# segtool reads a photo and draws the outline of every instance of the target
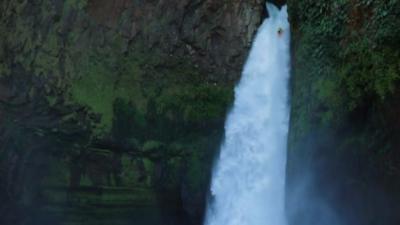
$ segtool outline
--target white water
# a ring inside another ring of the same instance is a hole
[[[257,34],[249,56],[243,71],[242,78],[235,90],[235,100],[233,108],[227,119],[225,127],[225,140],[213,176],[211,188],[212,199],[207,214],[205,225],[286,225],[284,202],[286,153],[289,114],[288,97],[289,63],[289,27],[286,6],[279,11],[274,5],[268,4],[267,6],[270,17],[263,22]],[[282,35],[277,31],[283,30]]]

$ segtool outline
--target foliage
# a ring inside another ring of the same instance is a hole
[[[304,135],[309,131],[314,124],[337,125],[341,124],[346,116],[362,108],[367,104],[381,104],[389,97],[394,94],[400,75],[399,53],[398,49],[399,25],[398,20],[394,18],[399,9],[400,5],[398,1],[381,2],[375,1],[342,1],[288,1],[294,32],[294,46],[296,50],[295,65],[295,75],[293,79],[293,113],[295,130]]]
[[[400,176],[398,164],[400,159],[398,152],[399,138],[398,102],[400,97],[400,68],[399,33],[400,22],[397,17],[400,10],[400,1],[394,0],[385,1],[353,0],[328,1],[288,0],[291,19],[293,47],[293,72],[291,85],[292,95],[291,127],[289,135],[288,162],[288,182],[304,178],[304,172],[309,169],[317,174],[311,182],[315,185],[328,184],[318,190],[342,190],[340,185],[346,184],[346,190],[354,190],[356,194],[365,187],[371,188],[376,185],[392,194],[400,185],[398,181]],[[375,213],[373,217],[377,217],[379,208],[369,208],[368,211]],[[370,199],[369,195],[361,192],[361,196]],[[357,204],[363,201],[356,199]],[[334,173],[335,180],[331,179]],[[365,222],[361,224],[374,224]]]

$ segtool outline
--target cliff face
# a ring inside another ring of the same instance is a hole
[[[67,209],[75,216],[73,210],[89,202],[97,211],[87,214],[104,215],[104,209],[112,205],[129,211],[130,203],[142,204],[144,198],[153,199],[144,204],[148,207],[162,208],[165,202],[169,202],[166,214],[178,214],[182,211],[193,223],[199,223],[203,213],[212,161],[222,134],[225,114],[232,100],[233,86],[238,79],[252,38],[264,14],[264,4],[262,0],[200,1],[83,0],[42,0],[38,1],[1,1],[0,48],[0,198],[4,203],[0,210],[2,216],[0,224],[47,223],[41,215],[57,215]],[[59,208],[63,203],[69,207]]]
[[[400,173],[399,135],[400,127],[398,116],[399,103],[400,55],[399,47],[400,33],[399,24],[400,1],[371,1],[353,0],[351,1],[288,1],[293,35],[293,44],[292,112],[289,145],[288,168],[288,208],[291,216],[292,224],[391,224],[398,224],[400,220],[398,213],[400,207],[398,194]],[[299,201],[311,206],[301,208]],[[325,223],[322,218],[329,218]],[[299,198],[299,193],[305,197]]]
[[[93,0],[87,2],[87,12],[91,18],[101,25],[113,29],[118,29],[128,42],[135,43],[139,42],[149,51],[155,49],[171,55],[186,56],[191,58],[193,64],[203,70],[211,81],[226,81],[231,82],[237,79],[245,56],[255,31],[262,18],[263,5],[261,0],[224,2],[212,1],[187,0],[181,1],[129,1],[125,0],[109,1],[97,1]]]

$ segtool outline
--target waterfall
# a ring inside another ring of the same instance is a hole
[[[289,66],[290,55],[289,50],[289,26],[286,5],[280,10],[272,4],[267,3],[267,8],[270,16],[263,22],[258,31],[243,71],[241,80],[235,89],[235,102],[226,122],[225,129],[225,139],[221,149],[220,155],[213,173],[211,188],[211,197],[205,221],[206,225],[286,225],[284,206],[285,174],[287,139],[289,116],[288,94]]]

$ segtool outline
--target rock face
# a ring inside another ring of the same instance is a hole
[[[231,82],[237,79],[249,46],[255,31],[262,18],[263,5],[261,0],[224,2],[211,0],[204,1],[200,0],[168,1],[128,1],[124,0],[106,1],[89,0],[87,8],[88,13],[98,24],[115,29],[120,29],[122,34],[131,42],[141,41],[149,51],[153,49],[161,50],[173,55],[181,55],[190,56],[195,64],[203,69],[209,74],[209,78],[214,81],[222,80]],[[124,20],[120,24],[122,16]]]
[[[399,105],[400,54],[399,47],[400,33],[398,15],[400,11],[400,1],[393,1],[384,3],[367,1],[315,1],[288,1],[292,28],[293,52],[292,107],[288,163],[288,208],[292,225],[313,224],[358,224],[362,225],[377,224],[398,224],[400,220],[399,213],[400,164],[399,143],[400,125],[397,116]]]
[[[96,195],[96,207],[107,207],[120,201],[109,199],[109,194],[86,193],[92,190],[104,190],[98,186],[114,186],[105,190],[137,190],[138,186],[164,205],[166,199],[175,199],[167,206],[167,214],[181,213],[195,224],[200,223],[205,204],[212,161],[220,142],[226,112],[232,100],[233,86],[238,79],[253,36],[264,15],[264,0],[207,1],[193,0],[148,0],[40,0],[36,1],[1,1],[0,6],[0,113],[0,198],[6,207],[0,207],[1,224],[49,223],[39,215],[50,207],[52,212],[61,210],[50,205],[52,197],[45,190],[70,190],[65,201],[84,202]],[[126,199],[131,199],[135,194],[127,194]]]

